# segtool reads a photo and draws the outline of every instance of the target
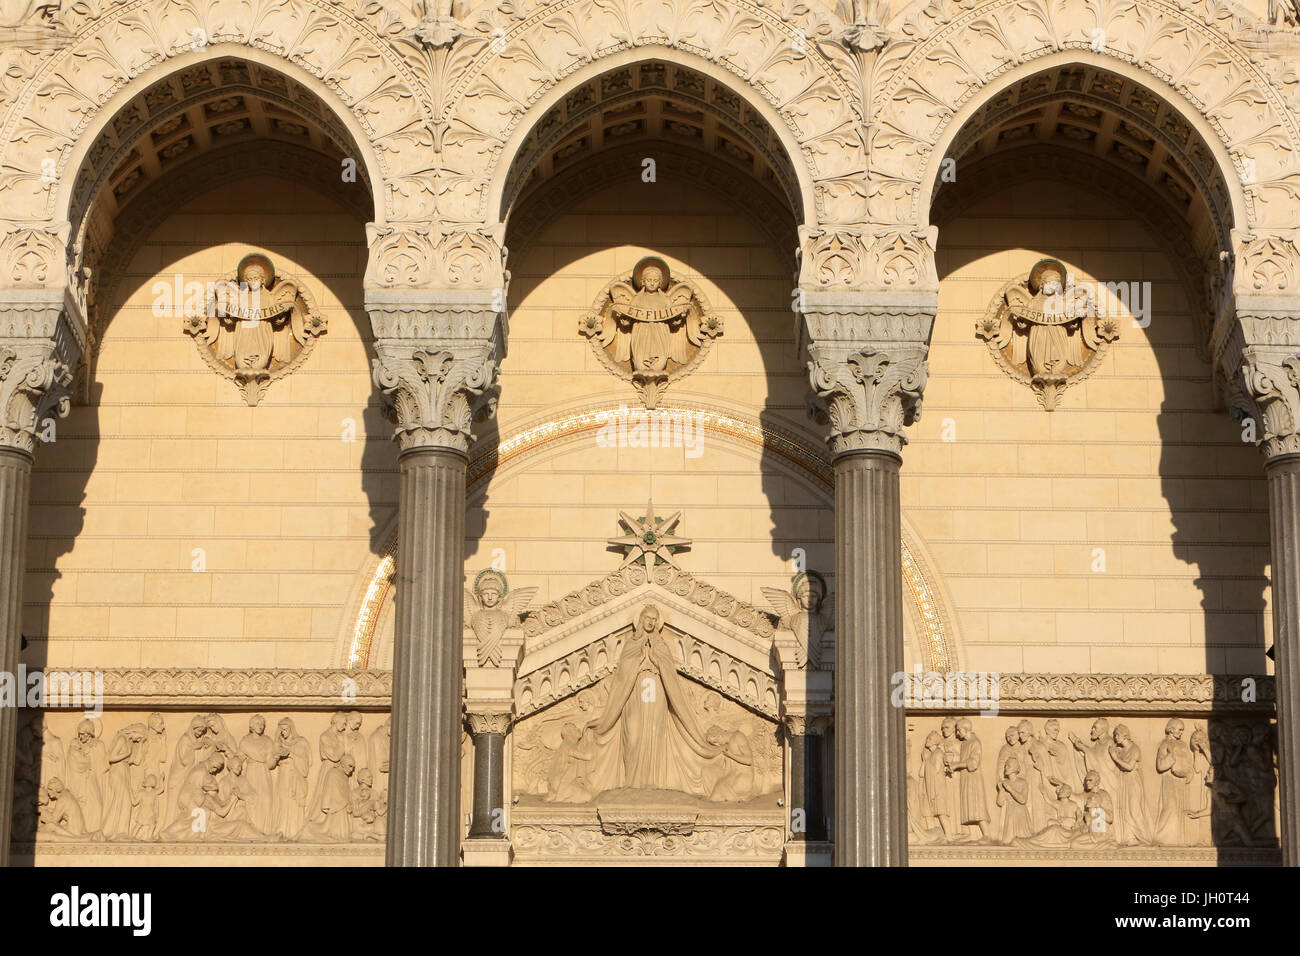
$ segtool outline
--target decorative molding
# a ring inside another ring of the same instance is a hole
[[[1153,712],[1159,714],[1249,713],[1271,714],[1276,707],[1276,686],[1272,676],[1120,674],[1016,673],[999,673],[996,686],[998,712],[1055,714],[1086,713],[1124,714]],[[936,711],[975,712],[980,708],[971,706],[947,706],[936,702],[934,706],[909,706],[908,715],[922,715]],[[1254,701],[1243,701],[1243,682],[1247,679],[1255,681]],[[913,688],[914,700],[920,698],[923,687],[913,672],[905,677]]]
[[[92,669],[96,673],[103,673],[103,706],[114,709],[183,706],[245,710],[252,708],[386,710],[390,704],[392,682],[390,671],[333,669],[274,669],[122,668]]]

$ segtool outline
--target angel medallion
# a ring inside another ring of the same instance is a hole
[[[193,337],[207,363],[237,383],[249,405],[257,405],[270,382],[289,373],[305,359],[317,337],[327,332],[325,318],[312,306],[300,282],[289,276],[277,276],[269,257],[251,253],[240,262],[235,279],[214,283],[208,291],[204,313],[186,317],[185,331]]]
[[[501,664],[505,645],[512,642],[504,641],[507,631],[520,625],[522,618],[538,589],[534,587],[509,589],[506,577],[502,572],[490,568],[482,571],[476,576],[472,590],[465,590],[464,616],[465,626],[475,637],[478,666],[497,666]]]
[[[698,290],[688,281],[673,282],[667,262],[657,257],[645,257],[634,267],[629,280],[613,280],[598,298],[591,312],[580,321],[579,332],[589,338],[602,362],[615,373],[634,383],[647,408],[655,408],[666,384],[690,372],[699,364],[712,342],[722,331],[722,319],[710,313]]]
[[[834,629],[834,613],[832,600],[828,595],[824,579],[814,571],[800,573],[793,578],[790,591],[771,587],[762,587],[761,591],[779,618],[775,640],[779,658],[788,666],[787,657],[792,657],[794,666],[798,668],[820,669],[823,637]]]
[[[1112,315],[1099,313],[1089,284],[1073,285],[1062,262],[1047,258],[1037,263],[1026,277],[1005,285],[986,314],[976,322],[976,336],[985,341],[997,362],[1008,374],[1032,387],[1045,410],[1054,411],[1061,391],[1091,374],[1110,344],[1119,337],[1119,321]]]

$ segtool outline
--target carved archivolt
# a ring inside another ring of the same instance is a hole
[[[897,24],[898,36],[882,53],[879,69],[889,74],[881,89],[872,145],[872,166],[878,181],[870,218],[884,222],[927,223],[930,186],[937,180],[944,155],[939,148],[964,105],[992,85],[1005,86],[1009,75],[1027,74],[1048,57],[1130,65],[1159,81],[1159,88],[1201,115],[1237,166],[1235,175],[1250,224],[1289,225],[1299,174],[1296,161],[1300,138],[1294,113],[1281,99],[1281,62],[1275,62],[1276,78],[1250,57],[1240,38],[1259,28],[1241,21],[1228,5],[1102,0],[995,0],[984,2],[916,4]]]

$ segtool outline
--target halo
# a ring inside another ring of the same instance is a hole
[[[267,255],[259,253],[251,253],[241,259],[236,270],[236,280],[242,282],[246,266],[255,262],[262,265],[267,274],[266,288],[273,286],[276,278],[276,273],[272,262]]]
[[[1042,290],[1042,274],[1049,270],[1055,270],[1059,272],[1063,283],[1067,274],[1066,268],[1059,260],[1048,258],[1037,261],[1030,271],[1028,281],[1031,291],[1036,293]]]
[[[499,581],[503,598],[508,594],[508,586],[505,575],[501,572],[493,568],[489,568],[479,572],[474,581],[474,590],[477,595],[479,591],[481,583],[485,577],[494,577]]]
[[[647,256],[638,261],[632,272],[633,285],[639,290],[643,288],[642,276],[645,269],[652,266],[658,268],[664,277],[661,286],[661,291],[667,289],[671,284],[671,272],[666,262],[661,258],[653,256]]]
[[[798,586],[804,578],[814,582],[820,587],[822,597],[825,598],[828,593],[825,580],[817,571],[803,571],[793,577],[792,581],[791,594],[797,596]]]

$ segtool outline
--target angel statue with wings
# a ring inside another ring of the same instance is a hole
[[[473,589],[464,591],[464,619],[466,629],[472,632],[476,641],[478,666],[500,666],[503,655],[503,639],[509,629],[519,627],[524,614],[537,591],[536,587],[520,588],[510,591],[506,577],[502,572],[490,568],[482,571],[476,576]]]
[[[824,579],[815,570],[797,574],[793,579],[790,591],[772,587],[762,587],[761,591],[779,618],[775,640],[778,654],[786,664],[787,652],[792,652],[794,665],[799,668],[820,669],[823,637],[834,629],[833,601],[828,595]],[[792,637],[787,637],[783,632],[788,632]]]
[[[244,257],[237,268],[236,281],[227,280],[211,285],[204,314],[187,316],[185,331],[194,337],[209,364],[236,382],[250,405],[256,405],[268,384],[299,364],[318,336],[326,331],[325,319],[311,306],[300,283],[291,277],[277,276],[269,257],[256,253]]]
[[[631,281],[616,280],[606,288],[591,311],[580,324],[580,332],[592,339],[604,363],[623,377],[631,379],[645,399],[648,408],[653,408],[666,382],[694,367],[711,340],[722,332],[721,320],[707,311],[698,292],[690,282],[673,282],[667,263],[658,257],[645,257],[632,270]]]
[[[1051,258],[1037,262],[1026,278],[1006,284],[987,314],[976,321],[976,335],[985,341],[999,364],[1009,373],[1032,387],[1047,411],[1055,408],[1060,391],[1094,371],[1099,356],[1119,337],[1118,321],[1108,314],[1099,314],[1089,284],[1074,285],[1062,263]]]

